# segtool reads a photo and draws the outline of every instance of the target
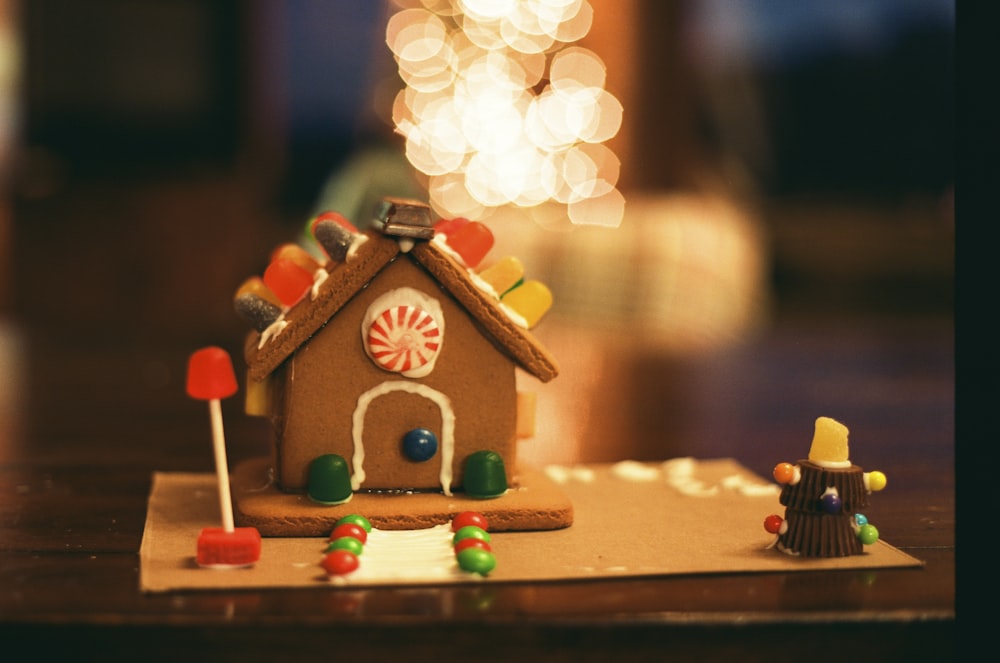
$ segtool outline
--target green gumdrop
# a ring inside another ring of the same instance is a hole
[[[349,500],[353,495],[347,463],[343,457],[336,454],[326,454],[317,457],[310,463],[308,472],[307,493],[310,499],[324,505],[332,505],[341,504]]]
[[[870,524],[865,524],[859,528],[857,535],[863,545],[871,545],[878,541],[879,537],[879,533],[876,527]]]
[[[481,450],[470,455],[467,459],[465,465],[465,473],[463,482],[465,491],[469,496],[477,498],[493,498],[503,495],[508,487],[503,458],[498,453],[488,450]]]
[[[496,566],[496,559],[493,553],[477,548],[468,548],[459,552],[456,556],[457,562],[460,568],[465,571],[485,575],[492,571]]]
[[[347,523],[358,525],[364,529],[367,533],[371,533],[372,529],[372,526],[368,519],[359,514],[350,514],[344,516],[336,521],[334,527]]]
[[[488,532],[477,526],[471,525],[461,527],[454,535],[453,538],[452,545],[456,544],[460,541],[467,538],[476,538],[489,543],[491,537]]]
[[[349,536],[345,536],[330,542],[326,550],[327,553],[337,550],[346,550],[357,556],[361,555],[363,551],[363,545],[358,539]]]

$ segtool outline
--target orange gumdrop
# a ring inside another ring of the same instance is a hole
[[[286,243],[276,248],[271,254],[270,259],[272,261],[279,259],[288,259],[295,263],[308,272],[313,273],[320,267],[318,261],[309,254],[305,249],[298,245],[293,243]]]
[[[773,470],[773,477],[779,484],[787,484],[794,478],[794,467],[791,463],[783,462],[776,465]]]

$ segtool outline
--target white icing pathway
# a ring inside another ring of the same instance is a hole
[[[464,573],[457,564],[452,546],[453,533],[449,522],[429,528],[417,530],[381,530],[373,528],[369,534],[359,559],[359,568],[345,577],[331,576],[330,581],[337,584],[352,584],[370,580],[422,582],[479,576]]]

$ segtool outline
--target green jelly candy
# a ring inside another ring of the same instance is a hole
[[[330,542],[326,550],[327,554],[336,550],[345,550],[350,552],[357,556],[361,555],[363,551],[363,545],[357,538],[347,536],[345,537],[341,537]]]
[[[372,526],[368,519],[361,515],[357,514],[350,514],[342,517],[336,521],[334,528],[337,526],[348,523],[357,525],[363,528],[367,533],[371,533],[372,529]]]
[[[469,496],[477,498],[493,498],[503,495],[508,487],[503,458],[495,451],[483,450],[471,454],[467,459],[465,465],[465,473],[463,482],[465,491]]]
[[[326,454],[317,457],[310,463],[308,473],[307,494],[311,500],[324,505],[332,505],[341,504],[348,501],[353,495],[348,467],[344,458],[336,454]]]
[[[493,553],[488,551],[476,548],[468,548],[459,552],[456,556],[457,562],[460,568],[464,571],[485,575],[492,571],[496,566],[496,559]]]
[[[486,542],[490,542],[490,534],[483,529],[477,526],[471,525],[461,527],[458,531],[456,531],[453,537],[452,545],[456,544],[460,541],[467,538],[476,538]]]

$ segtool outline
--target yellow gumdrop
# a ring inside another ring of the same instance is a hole
[[[827,462],[844,462],[849,460],[848,437],[848,428],[830,417],[820,417],[816,419],[814,435],[808,456],[809,461],[822,463]]]
[[[271,414],[270,407],[270,378],[266,378],[259,382],[249,377],[246,381],[246,386],[244,406],[245,412],[248,416],[267,416]]]
[[[868,473],[868,484],[869,490],[876,492],[882,490],[886,486],[887,480],[885,474],[879,471],[873,471]]]
[[[530,280],[513,289],[502,297],[501,302],[523,318],[528,328],[534,327],[541,318],[551,307],[553,300],[552,294],[548,287],[538,281]]]
[[[492,287],[498,296],[501,296],[521,282],[524,275],[524,269],[520,260],[511,256],[500,259],[477,274]]]

